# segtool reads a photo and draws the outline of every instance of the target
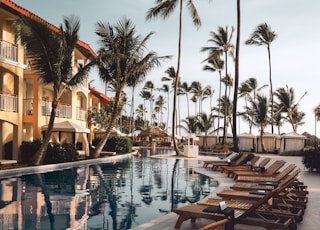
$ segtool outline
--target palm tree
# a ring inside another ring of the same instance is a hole
[[[168,84],[163,84],[161,89],[160,87],[160,90],[167,93],[168,98],[167,102],[168,104],[167,108],[168,106],[167,112],[168,110],[167,118],[166,127],[168,127],[169,123],[169,114],[170,110],[169,108],[170,104],[169,106],[170,96],[170,86]]]
[[[153,82],[151,81],[147,81],[144,86],[143,89],[144,90],[149,90],[150,94],[150,96],[148,100],[149,100],[150,106],[150,120],[152,126],[154,122],[153,121],[153,108],[154,96],[153,91],[155,87],[154,86]]]
[[[207,60],[209,64],[208,64],[203,67],[203,70],[214,72],[217,71],[219,72],[219,96],[217,97],[221,98],[221,92],[222,76],[222,72],[224,65],[224,61],[220,59],[220,54],[216,53],[218,54],[212,56]],[[221,109],[219,104],[218,109],[218,128],[219,126],[220,128],[220,119]],[[219,136],[219,127],[216,134]]]
[[[218,27],[218,33],[214,32],[210,32],[211,39],[208,40],[208,42],[211,42],[215,45],[212,47],[204,47],[200,50],[203,51],[209,51],[209,57],[208,59],[217,55],[217,53],[221,54],[224,53],[225,63],[225,75],[227,78],[228,74],[228,53],[232,52],[234,48],[234,46],[231,42],[234,30],[233,26],[230,35],[229,32],[227,25],[226,28],[220,27]],[[227,129],[226,131],[227,116],[228,115],[224,114],[224,119],[223,138],[222,143],[224,146],[225,142]],[[225,87],[225,97],[227,97],[227,84]],[[224,108],[225,113],[227,110],[227,108]],[[227,106],[227,104],[224,105]]]
[[[211,112],[208,116],[206,113],[200,113],[198,117],[198,121],[197,125],[200,131],[205,133],[204,142],[206,148],[207,146],[207,137],[210,130],[211,129],[215,126],[213,126],[214,122],[214,117],[212,113]]]
[[[179,94],[181,95],[185,95],[186,97],[188,116],[189,118],[190,114],[189,101],[189,93],[191,89],[188,85],[188,83],[187,82],[183,82],[180,86],[179,90]]]
[[[180,122],[185,124],[185,126],[181,125],[179,126],[183,129],[188,133],[196,133],[198,129],[198,121],[197,116],[189,116],[187,117]]]
[[[164,97],[161,95],[160,94],[155,102],[156,107],[160,115],[159,117],[158,115],[158,119],[159,123],[163,123],[163,109],[166,109],[165,105],[166,101]]]
[[[239,76],[239,63],[240,43],[240,38],[241,18],[241,13],[240,0],[237,0],[237,33],[236,42],[235,61],[235,80],[233,104],[233,126],[232,130],[233,136],[234,152],[239,150],[238,145],[238,141],[237,134],[236,129],[237,131],[237,106],[238,96]]]
[[[146,19],[150,19],[158,16],[159,15],[164,19],[168,18],[171,14],[176,8],[179,4],[179,27],[178,50],[178,57],[176,74],[174,91],[173,102],[173,106],[172,129],[172,137],[176,154],[176,155],[180,155],[180,152],[177,143],[175,139],[176,118],[177,100],[177,93],[178,87],[180,80],[180,65],[181,53],[182,31],[182,18],[183,0],[155,0],[156,6],[152,8],[150,8],[147,14]],[[190,11],[192,16],[193,24],[199,28],[201,25],[201,21],[195,6],[192,0],[187,0],[187,6]]]
[[[268,123],[269,122],[268,117],[268,102],[267,97],[263,96],[264,95],[257,94],[256,100],[250,100],[252,112],[253,112],[253,121],[255,126],[259,127],[260,135],[261,146],[262,152],[265,152],[263,136],[264,136],[264,130]]]
[[[316,122],[319,121],[320,121],[320,105],[317,105],[314,109],[313,111],[315,115],[315,138],[317,135]],[[317,149],[317,144],[315,145],[316,147]]]
[[[162,76],[161,81],[167,82],[169,81],[171,82],[172,90],[174,87],[174,85],[176,74],[175,70],[173,66],[170,67],[164,72],[168,75],[163,77]],[[168,107],[167,124],[167,128],[169,125],[169,117],[170,109],[169,104],[170,88],[168,84]]]
[[[150,91],[142,90],[139,95],[143,98],[144,103],[143,104],[144,107],[146,107],[145,102],[151,98],[151,93],[149,92]],[[144,120],[146,120],[146,112],[143,117]]]
[[[130,116],[129,114],[130,120],[129,131],[131,134],[134,130],[134,106],[135,90],[136,86],[144,80],[145,76],[143,75],[137,75],[135,76],[131,76],[128,80],[127,82],[128,86],[132,88],[131,107]]]
[[[40,148],[31,160],[31,165],[39,165],[43,162],[50,139],[60,97],[66,89],[81,83],[86,76],[89,69],[90,64],[83,68],[79,68],[77,73],[73,76],[73,54],[77,44],[79,36],[78,34],[80,26],[79,18],[73,16],[64,18],[64,24],[60,26],[60,30],[54,30],[47,24],[39,20],[33,18],[23,17],[18,18],[14,23],[15,32],[25,46],[27,51],[26,55],[31,61],[30,63],[32,70],[39,74],[40,79],[42,83],[47,85],[49,84],[53,86],[53,93],[52,108],[47,131],[42,144]]]
[[[255,99],[257,92],[258,92],[267,86],[266,84],[260,87],[258,87],[258,84],[256,78],[252,77],[241,83],[238,91],[239,95],[239,97],[244,97],[245,101],[245,105],[246,113],[242,113],[241,115],[249,122],[249,132],[251,135],[252,129],[252,115],[250,109],[250,108],[247,103],[248,100],[250,99],[255,100]],[[253,94],[251,97],[251,93]]]
[[[275,93],[274,94],[277,98],[279,102],[275,102],[275,107],[278,112],[285,113],[287,114],[287,119],[291,125],[294,132],[295,131],[296,133],[297,125],[301,125],[301,121],[304,116],[301,112],[298,111],[298,107],[299,103],[304,96],[305,96],[307,92],[304,93],[300,98],[296,104],[295,101],[295,96],[294,89],[287,86],[286,87],[286,88],[282,87],[277,89]]]
[[[198,105],[198,114],[195,115],[197,115],[201,113],[202,112],[201,109],[201,102],[203,93],[203,89],[201,83],[198,81],[193,81],[190,86],[190,92],[194,94],[192,95],[197,99]]]
[[[277,35],[267,24],[268,23],[263,23],[259,25],[258,25],[255,30],[252,34],[250,38],[246,40],[245,44],[250,45],[264,46],[266,47],[268,52],[269,72],[270,93],[271,107],[271,118],[273,117],[274,109],[273,92],[273,88],[271,72],[271,53],[270,51],[271,43],[276,39]],[[273,119],[271,119],[271,130],[273,134]]]
[[[96,60],[100,78],[105,82],[112,85],[116,89],[114,99],[114,103],[109,124],[106,128],[105,134],[94,150],[92,148],[91,157],[96,158],[99,156],[109,136],[111,130],[118,115],[118,107],[124,87],[128,85],[128,80],[135,76],[144,76],[150,72],[155,66],[159,66],[161,58],[154,52],[147,52],[146,44],[152,35],[154,33],[149,33],[146,37],[142,38],[140,35],[136,35],[135,27],[131,20],[124,18],[113,26],[108,23],[97,22],[97,28],[96,33],[100,38],[101,47],[98,52]]]

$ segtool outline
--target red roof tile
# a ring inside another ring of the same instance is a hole
[[[41,18],[35,14],[29,11],[13,2],[9,0],[0,0],[0,5],[3,4],[9,8],[10,9],[19,14],[26,16],[30,18],[33,18],[41,22],[43,22],[47,24],[51,29],[57,32],[59,32],[60,29],[52,24]],[[78,40],[77,44],[78,48],[85,56],[91,60],[96,55],[95,53],[88,44],[80,40]]]

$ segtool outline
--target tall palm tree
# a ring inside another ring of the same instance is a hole
[[[181,92],[178,94],[183,95],[185,95],[186,96],[187,108],[188,113],[187,114],[188,118],[190,115],[189,100],[189,93],[191,89],[188,84],[187,82],[183,82],[180,86],[179,91]]]
[[[58,31],[53,30],[49,25],[39,20],[33,18],[23,17],[19,17],[14,23],[15,32],[25,46],[27,51],[26,56],[33,62],[30,62],[32,70],[38,73],[42,83],[47,85],[50,84],[53,88],[53,93],[52,108],[47,131],[42,144],[40,148],[31,160],[31,165],[37,165],[42,164],[50,139],[60,97],[67,88],[81,83],[86,76],[88,69],[80,67],[75,75],[73,75],[73,54],[79,38],[78,31],[79,33],[80,23],[79,18],[73,16],[64,18],[64,23]]]
[[[233,108],[233,126],[232,130],[233,136],[234,152],[239,150],[238,144],[237,131],[237,106],[238,96],[239,76],[239,64],[240,44],[240,39],[241,19],[241,1],[237,0],[237,33],[236,42],[235,61],[235,82],[234,89]]]
[[[273,128],[273,119],[274,107],[273,92],[273,88],[271,70],[271,49],[270,51],[271,43],[277,38],[277,34],[273,31],[270,29],[272,28],[267,25],[267,23],[263,23],[259,25],[258,25],[254,31],[249,39],[245,41],[245,44],[250,45],[264,46],[266,47],[268,52],[269,72],[270,95],[271,105],[271,130],[273,134]]]
[[[150,120],[152,126],[154,122],[153,121],[153,108],[154,96],[153,91],[155,87],[152,81],[147,81],[144,86],[143,89],[144,90],[149,90],[150,94],[149,100],[150,106]]]
[[[151,98],[151,93],[149,91],[143,90],[142,90],[139,95],[140,96],[143,98],[143,106],[146,107],[145,102]],[[146,120],[146,112],[143,117],[144,120]]]
[[[198,81],[193,81],[190,86],[190,92],[194,94],[192,95],[197,99],[198,107],[198,114],[195,115],[197,115],[201,113],[202,112],[201,109],[201,102],[203,93],[203,89],[201,83]]]
[[[174,67],[172,66],[170,67],[164,72],[168,75],[163,77],[162,76],[161,81],[167,82],[171,82],[171,88],[174,89],[176,73]],[[167,129],[169,125],[169,117],[170,111],[169,102],[170,88],[169,86],[168,97],[168,107],[167,124]]]
[[[256,79],[257,78],[251,77],[250,78],[241,83],[239,89],[238,88],[239,97],[244,97],[245,101],[245,105],[246,113],[242,113],[241,115],[249,122],[249,132],[251,135],[252,129],[252,115],[250,109],[250,108],[247,103],[249,100],[250,99],[255,100],[256,95],[259,91],[268,86],[267,84],[264,85],[260,87],[258,87],[258,83]],[[253,95],[250,94],[252,93]]]
[[[269,121],[268,116],[268,101],[266,96],[258,94],[255,100],[250,99],[251,106],[253,113],[253,119],[254,125],[256,125],[259,129],[260,133],[260,137],[261,145],[262,152],[265,152],[264,142],[263,138],[264,134],[264,130],[267,125]]]
[[[230,35],[229,32],[227,25],[225,28],[221,27],[218,27],[218,32],[212,32],[210,33],[211,39],[208,40],[208,42],[213,43],[214,46],[210,47],[202,47],[201,51],[209,51],[209,57],[208,59],[217,55],[217,51],[220,54],[224,54],[225,68],[225,76],[228,76],[228,55],[229,53],[233,53],[234,46],[231,42],[233,33],[234,32],[234,28],[232,27]],[[223,136],[222,143],[224,146],[225,142],[227,129],[226,131],[227,117],[227,116],[228,115],[224,114],[224,121]],[[227,97],[227,84],[225,87],[225,95],[223,96]],[[227,108],[224,108],[225,113],[227,110]],[[227,104],[224,105],[227,106]]]
[[[134,130],[134,106],[135,90],[136,86],[144,80],[145,76],[143,75],[135,75],[137,76],[132,76],[128,79],[127,83],[130,88],[131,86],[132,91],[131,100],[131,108],[129,117],[130,117],[129,131],[131,134]]]
[[[161,123],[163,123],[163,109],[166,109],[165,105],[166,101],[164,97],[161,95],[160,94],[157,98],[157,100],[155,102],[156,107],[160,109],[158,111],[160,115],[159,117],[158,115],[158,121]]]
[[[203,67],[203,70],[213,72],[218,71],[219,75],[219,96],[217,97],[221,98],[221,93],[222,75],[222,71],[224,67],[224,62],[221,58],[219,53],[213,53],[217,55],[210,56],[208,60],[208,64]],[[221,108],[219,104],[218,109],[218,127],[221,127],[220,126],[220,120]],[[219,136],[219,128],[217,130],[217,136]]]
[[[286,88],[282,87],[277,89],[274,94],[277,98],[278,102],[275,103],[275,107],[277,111],[282,113],[286,113],[287,117],[287,119],[291,125],[294,132],[295,130],[296,132],[297,125],[302,122],[301,121],[304,116],[298,111],[298,107],[300,102],[307,92],[304,93],[300,98],[296,104],[295,100],[295,96],[294,89],[287,86],[286,87]]]
[[[98,22],[96,32],[100,39],[101,47],[98,52],[96,60],[100,78],[105,82],[114,86],[116,90],[114,98],[114,103],[109,124],[106,128],[105,133],[95,149],[91,150],[91,157],[96,158],[99,156],[109,136],[111,130],[118,115],[118,107],[124,87],[128,85],[128,80],[134,76],[144,76],[150,72],[155,67],[160,65],[160,61],[162,58],[158,56],[155,52],[151,51],[147,53],[146,43],[149,40],[153,33],[149,33],[146,37],[141,37],[140,35],[136,35],[136,30],[134,25],[131,20],[124,18],[117,23],[117,24],[113,26],[107,23]]]
[[[177,155],[181,155],[175,138],[176,119],[177,101],[177,93],[178,87],[180,80],[180,65],[181,53],[182,31],[182,20],[183,0],[155,0],[156,6],[152,8],[150,8],[147,14],[146,19],[150,19],[158,16],[159,15],[164,19],[168,18],[174,11],[179,4],[179,27],[178,50],[178,57],[176,74],[174,91],[173,102],[172,130],[172,137],[176,154]],[[187,6],[190,11],[192,16],[193,23],[198,29],[201,25],[201,21],[196,8],[192,0],[187,0]]]
[[[168,84],[163,84],[161,89],[160,87],[160,89],[161,91],[166,92],[168,97],[167,104],[168,104],[167,107],[168,107],[167,110],[168,111],[167,118],[166,127],[168,127],[169,123],[169,118],[170,106],[169,108],[170,104],[169,105],[170,97],[170,86]]]

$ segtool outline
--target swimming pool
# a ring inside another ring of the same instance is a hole
[[[189,164],[186,160],[177,160],[173,158],[156,158],[148,157],[157,154],[165,154],[170,153],[171,149],[140,149],[141,157],[134,156],[109,163],[93,164],[87,164],[77,167],[52,172],[33,174],[3,179],[1,180],[0,195],[0,229],[86,229],[90,230],[103,229],[128,229],[140,225],[170,212],[174,208],[203,199],[218,186],[218,181],[194,172],[194,165],[188,170]],[[177,166],[175,170],[173,165]]]

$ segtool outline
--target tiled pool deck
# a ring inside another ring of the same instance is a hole
[[[263,154],[264,157],[268,156],[274,159],[282,159],[289,163],[293,163],[297,165],[302,171],[298,179],[308,186],[308,191],[309,191],[307,208],[303,217],[303,221],[297,224],[299,230],[316,230],[320,229],[320,173],[311,173],[306,169],[302,163],[302,157],[286,157],[275,155],[267,154]],[[213,157],[205,156],[198,156],[197,161],[198,159],[199,165],[196,170],[199,172],[214,178],[218,180],[220,184],[218,188],[208,196],[212,197],[216,197],[216,192],[226,189],[235,182],[233,179],[228,178],[219,172],[208,169],[202,167],[202,160],[211,159]],[[178,215],[174,213],[169,214],[164,216],[147,223],[132,229],[137,230],[175,230],[174,225],[178,218]],[[210,220],[202,219],[197,219],[196,223],[191,223],[191,221],[185,221],[182,225],[180,229],[187,230],[191,230],[198,229],[203,226],[212,222]],[[234,227],[235,230],[254,230],[265,229],[254,226],[249,226],[237,224]],[[194,160],[194,158],[189,158],[190,160]]]

